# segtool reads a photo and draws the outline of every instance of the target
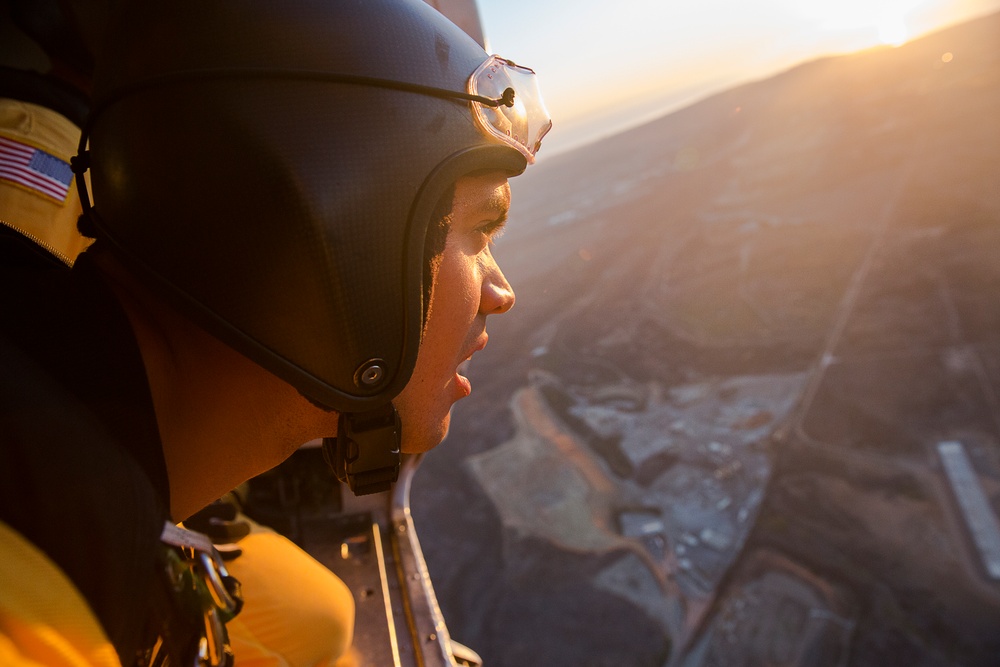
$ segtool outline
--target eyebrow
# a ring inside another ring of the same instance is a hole
[[[503,226],[507,222],[509,214],[509,210],[505,210],[501,212],[499,216],[490,222],[490,227],[496,227]]]
[[[498,217],[488,222],[488,228],[491,233],[495,232],[503,228],[508,220],[509,212],[509,198],[505,196],[496,195],[490,197],[488,201],[484,203],[482,210],[487,213],[499,213]]]
[[[509,191],[505,189],[498,190],[492,193],[484,203],[482,209],[485,212],[494,212],[499,214],[499,219],[506,219],[509,213],[510,203]]]
[[[466,214],[478,220],[480,225],[486,223],[490,230],[496,230],[502,228],[508,220],[511,201],[509,186],[492,189],[488,194],[484,193],[484,197],[480,198],[466,210]],[[492,219],[487,219],[492,216],[497,216]]]

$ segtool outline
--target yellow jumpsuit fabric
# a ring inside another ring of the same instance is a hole
[[[246,604],[241,614],[227,625],[238,667],[330,667],[347,652],[353,636],[354,604],[350,591],[338,578],[283,536],[255,524],[253,533],[240,542],[245,553],[228,565],[229,572],[241,580]],[[80,592],[49,558],[10,527],[0,521],[0,645],[0,665],[7,667],[121,667],[117,654]]]
[[[121,667],[117,654],[85,600],[65,574],[42,552],[7,525],[0,522],[0,604],[0,665],[7,667]]]
[[[346,652],[352,641],[355,609],[353,597],[346,585],[326,568],[284,537],[267,528],[251,522],[252,532],[238,543],[243,550],[242,555],[226,564],[230,574],[241,581],[245,605],[239,615],[227,624],[237,667],[316,667],[329,665]]]

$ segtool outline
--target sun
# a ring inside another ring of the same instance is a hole
[[[878,21],[877,28],[880,41],[884,44],[892,46],[899,46],[906,42],[909,38],[909,30],[903,18],[898,16],[884,17]]]
[[[922,0],[818,0],[795,7],[801,14],[812,20],[818,29],[828,34],[856,35],[864,41],[868,40],[894,46],[899,46],[911,37],[906,18]],[[868,34],[867,39],[860,36]]]

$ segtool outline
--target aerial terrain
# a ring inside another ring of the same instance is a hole
[[[507,230],[494,252],[518,294],[515,310],[489,322],[490,344],[472,362],[473,395],[456,405],[450,436],[423,461],[412,491],[413,514],[451,636],[479,651],[488,666],[677,667],[777,665],[828,667],[1000,665],[1000,190],[1000,13],[955,26],[903,45],[811,61],[774,77],[725,91],[631,131],[546,159],[512,183],[514,203]]]

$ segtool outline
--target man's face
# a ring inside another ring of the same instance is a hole
[[[510,201],[510,192],[506,177],[499,171],[461,178],[456,184],[452,212],[444,250],[434,277],[426,326],[412,377],[394,402],[402,421],[403,451],[410,453],[425,451],[437,445],[447,434],[452,404],[471,393],[471,383],[459,370],[459,366],[487,344],[486,319],[488,315],[504,313],[514,305],[514,293],[491,254],[490,243],[503,227]]]

